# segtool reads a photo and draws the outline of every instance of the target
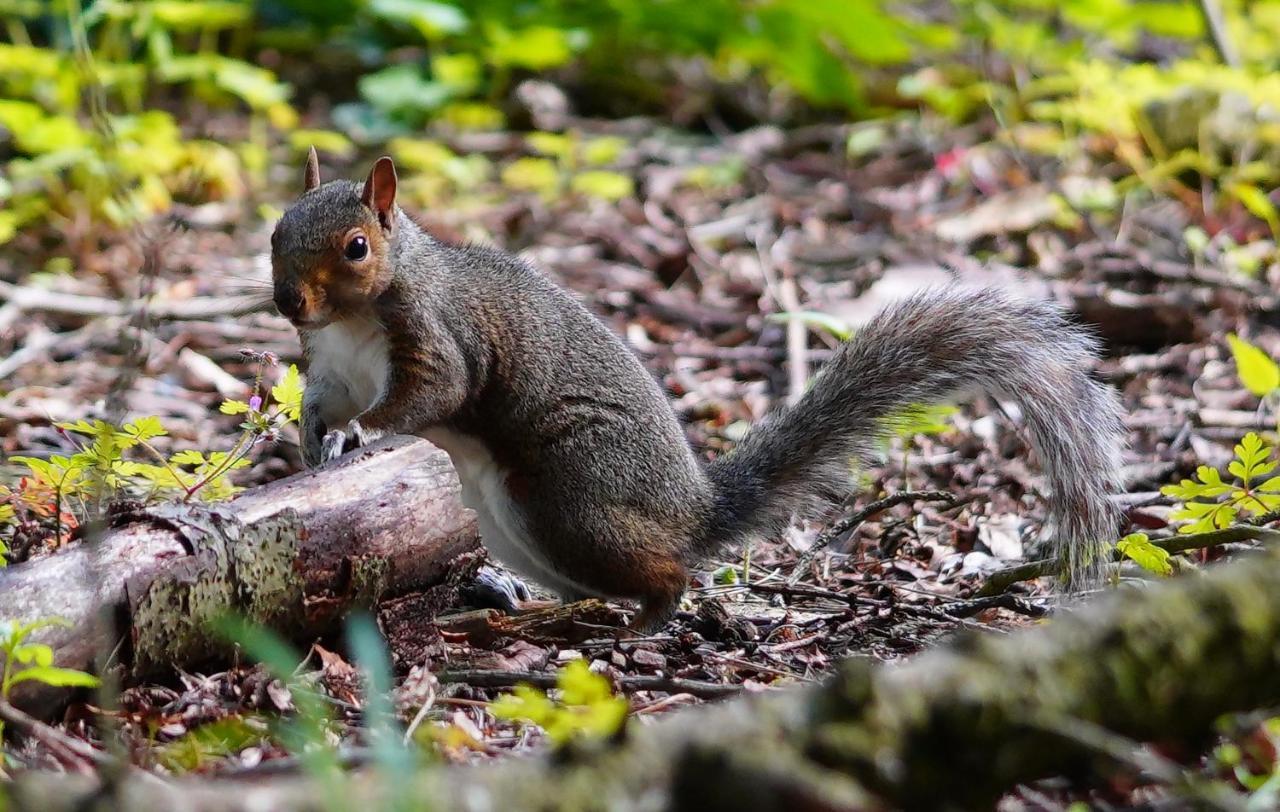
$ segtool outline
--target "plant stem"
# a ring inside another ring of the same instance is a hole
[[[157,460],[162,464],[170,475],[178,485],[184,487],[179,472],[175,470],[166,458],[162,455],[152,446],[148,442],[140,440],[139,444]]]
[[[245,456],[252,445],[252,439],[256,436],[257,432],[244,431],[222,463],[209,472],[195,484],[188,488],[184,501],[189,501],[198,491],[209,483],[229,470],[233,464]],[[246,446],[246,440],[251,440]]]
[[[1217,0],[1198,0],[1197,5],[1203,19],[1211,44],[1222,63],[1230,67],[1236,68],[1240,67],[1240,59],[1230,38],[1221,6]]]

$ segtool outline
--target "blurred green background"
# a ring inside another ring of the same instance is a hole
[[[495,177],[511,188],[553,192],[567,162],[575,167],[575,191],[612,200],[633,193],[629,177],[608,170],[622,145],[612,138],[581,140],[554,115],[563,102],[578,116],[613,119],[642,116],[655,125],[723,135],[757,125],[872,120],[912,114],[951,123],[991,120],[1021,148],[1065,159],[1085,153],[1116,165],[1112,179],[1152,188],[1206,179],[1274,229],[1280,227],[1267,192],[1277,183],[1275,148],[1280,139],[1280,0],[1222,2],[1225,30],[1216,48],[1202,4],[1177,0],[963,0],[895,3],[878,0],[475,0],[265,0],[155,1],[0,0],[0,243],[51,233],[83,245],[179,203],[250,199],[295,174],[299,152],[314,143],[331,161],[386,147],[419,178],[412,190],[419,203],[439,202]],[[480,156],[462,154],[440,138],[463,131],[536,131],[530,157],[499,171]],[[878,134],[855,129],[848,142],[851,157],[876,149]]]

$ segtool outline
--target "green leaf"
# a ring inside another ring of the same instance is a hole
[[[96,420],[92,423],[82,419],[74,422],[66,422],[56,423],[55,425],[65,430],[82,434],[93,436],[97,435],[110,427],[105,422]]]
[[[576,140],[567,135],[548,132],[535,132],[529,134],[525,139],[532,149],[539,154],[565,160],[573,155]]]
[[[251,7],[243,3],[224,0],[202,0],[198,2],[171,0],[153,0],[148,6],[148,10],[154,17],[155,21],[165,28],[175,31],[198,31],[204,29],[224,29],[240,26],[250,21],[253,13]]]
[[[560,66],[568,62],[576,49],[585,45],[585,39],[569,31],[548,26],[536,26],[514,31],[495,25],[489,29],[490,45],[488,52],[489,61],[498,66],[522,68],[539,71]]]
[[[822,330],[842,341],[848,341],[853,335],[854,331],[847,323],[833,316],[815,311],[789,311],[766,316],[769,321],[784,323],[792,321],[799,321],[808,327]]]
[[[525,720],[535,724],[542,725],[554,717],[555,705],[542,691],[527,685],[517,685],[511,693],[502,695],[488,706],[490,711],[497,719],[514,720]]]
[[[12,653],[24,645],[24,641],[34,632],[42,628],[55,627],[69,628],[71,624],[64,619],[57,617],[36,620],[23,625],[12,621],[0,621],[0,650]]]
[[[535,158],[528,157],[517,159],[502,169],[501,176],[502,182],[510,188],[521,191],[534,191],[546,196],[552,195],[559,187],[560,175],[555,163],[545,158]]]
[[[155,437],[165,436],[169,433],[163,426],[159,418],[154,416],[147,416],[125,424],[124,429],[125,433],[141,441],[149,440]]]
[[[429,173],[439,173],[449,163],[458,160],[458,156],[446,146],[435,140],[402,138],[396,138],[391,141],[388,146],[390,152],[394,155],[397,165],[403,165],[413,171]]]
[[[358,83],[361,96],[370,104],[389,115],[413,122],[425,119],[426,114],[437,109],[452,97],[454,91],[445,84],[424,78],[419,69],[411,65],[396,65],[362,77]]]
[[[1280,233],[1280,216],[1267,194],[1255,186],[1237,183],[1229,186],[1228,191],[1241,202],[1250,213],[1267,223],[1273,234]]]
[[[174,453],[170,458],[170,463],[177,465],[200,465],[206,462],[204,454],[198,451],[189,449]]]
[[[1263,397],[1280,387],[1280,366],[1259,348],[1233,334],[1228,334],[1227,339],[1237,366],[1240,379],[1244,386],[1254,395]]]
[[[55,687],[97,687],[101,681],[95,676],[73,669],[50,666],[35,666],[18,671],[11,681],[11,685],[26,681],[37,681]]]
[[[459,130],[478,131],[492,131],[502,129],[506,121],[505,114],[498,108],[488,103],[460,101],[447,104],[438,112],[440,120]],[[473,154],[471,158],[482,157]]]
[[[1148,536],[1143,533],[1135,533],[1127,536],[1117,543],[1117,550],[1123,555],[1134,561],[1143,568],[1158,575],[1165,576],[1171,575],[1173,570],[1169,561],[1170,555],[1167,551],[1151,543]]]
[[[571,188],[574,192],[612,202],[634,195],[634,184],[630,177],[619,173],[600,170],[593,170],[578,174],[571,180]]]
[[[608,680],[602,676],[591,672],[585,660],[574,660],[567,665],[557,674],[557,684],[561,697],[559,702],[552,701],[544,692],[527,685],[517,686],[513,693],[502,696],[489,706],[496,718],[528,721],[542,727],[553,742],[562,744],[580,736],[604,737],[616,733],[625,721],[628,705],[625,698],[614,696]]]
[[[9,461],[26,465],[37,480],[46,484],[50,484],[57,485],[58,479],[53,472],[53,467],[49,461],[43,460],[36,458],[24,456],[12,456]]]
[[[339,132],[319,129],[298,129],[289,133],[288,138],[291,148],[303,152],[313,146],[320,152],[329,153],[344,158],[350,158],[355,153],[355,146],[347,136]]]
[[[941,434],[951,429],[948,419],[958,412],[958,408],[948,404],[941,404],[926,406],[914,404],[901,412],[890,416],[886,422],[897,436],[908,439],[918,435],[934,435]]]
[[[739,572],[736,566],[726,565],[718,568],[713,574],[713,583],[716,585],[735,585],[739,583]]]
[[[557,675],[557,686],[562,692],[562,701],[567,705],[587,705],[612,698],[612,688],[607,678],[590,670],[588,663],[582,659],[576,659],[568,663]]]
[[[233,756],[248,747],[273,741],[268,735],[269,727],[265,720],[255,716],[242,716],[236,715],[203,724],[176,740],[158,746],[151,751],[157,761],[172,772],[185,772],[199,769],[207,765],[211,760]]]
[[[273,399],[281,408],[281,413],[291,420],[296,421],[300,419],[303,393],[303,387],[299,371],[296,365],[291,364],[280,382],[271,388],[271,395]]]
[[[248,403],[240,400],[233,399],[229,399],[223,401],[219,408],[220,413],[231,415],[246,413],[249,411]]]
[[[1280,494],[1273,494],[1263,493],[1255,490],[1249,498],[1241,501],[1241,505],[1245,511],[1254,516],[1280,508]]]
[[[275,74],[266,69],[233,59],[223,59],[217,67],[214,78],[219,87],[239,98],[254,109],[263,110],[286,102],[292,90],[288,85],[277,80]]]
[[[15,660],[20,663],[34,663],[38,666],[48,666],[53,663],[54,655],[53,649],[49,645],[38,643],[26,643],[13,649],[12,654]]]
[[[627,140],[614,136],[607,136],[592,139],[585,144],[582,151],[584,160],[588,165],[598,166],[610,164],[618,159],[627,145]]]
[[[1268,474],[1276,467],[1276,463],[1264,461],[1270,456],[1271,450],[1255,432],[1249,432],[1234,449],[1239,461],[1228,466],[1228,470],[1243,481],[1247,487],[1252,477]]]
[[[424,39],[435,40],[449,34],[456,34],[465,31],[469,25],[469,21],[465,13],[456,6],[446,3],[429,0],[374,0],[368,8],[374,15],[389,20],[403,23],[414,27]]]
[[[433,78],[452,89],[456,96],[465,96],[474,93],[479,86],[482,72],[482,66],[479,59],[474,54],[463,53],[459,54],[437,54],[431,58],[431,72]]]

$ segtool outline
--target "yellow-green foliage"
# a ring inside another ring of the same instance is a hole
[[[244,193],[244,159],[262,149],[249,143],[237,149],[209,140],[185,139],[171,113],[146,108],[150,87],[173,86],[208,105],[237,104],[278,128],[293,127],[297,117],[287,101],[291,89],[266,69],[216,51],[221,37],[252,27],[252,6],[239,2],[129,2],[98,0],[73,19],[57,13],[64,4],[37,3],[5,10],[9,42],[0,44],[0,147],[8,147],[16,156],[0,167],[0,244],[9,240],[23,227],[44,222],[83,221],[85,213],[97,221],[117,228],[166,210],[177,197],[202,201],[241,197]],[[26,24],[54,28],[64,47],[33,46]]]
[[[514,190],[535,192],[547,199],[556,198],[567,189],[576,194],[612,202],[634,195],[634,185],[630,176],[601,168],[616,161],[626,147],[626,141],[615,137],[584,139],[576,132],[561,133],[535,132],[527,136],[526,141],[530,149],[542,157],[523,157],[503,168],[501,176],[504,185]]]
[[[75,516],[88,516],[107,499],[123,495],[146,499],[168,498],[221,500],[241,490],[230,481],[230,473],[251,464],[248,454],[259,441],[275,438],[283,427],[300,419],[302,384],[298,369],[292,364],[279,383],[271,387],[269,403],[256,393],[261,389],[261,368],[248,401],[226,400],[220,408],[224,414],[244,414],[240,433],[229,451],[180,450],[165,457],[151,441],[169,434],[157,416],[142,417],[118,427],[101,420],[56,423],[62,434],[77,449],[71,455],[53,455],[46,459],[27,456],[12,456],[11,461],[27,466],[29,473],[19,494],[5,487],[0,492],[0,529],[14,519],[14,503],[30,505],[38,514],[52,516],[60,534],[65,509],[73,507]]]
[[[1208,763],[1210,767],[1229,775],[1251,794],[1248,809],[1275,808],[1280,800],[1280,717],[1271,717],[1257,726],[1245,725],[1231,734],[1228,740],[1214,748]]]
[[[1233,357],[1237,365],[1238,376],[1245,388],[1257,397],[1269,397],[1280,387],[1280,366],[1262,350],[1233,334],[1229,334],[1227,338]]]
[[[777,94],[865,118],[885,113],[871,98],[909,99],[957,120],[996,104],[1027,145],[1037,139],[1019,128],[1021,121],[1050,122],[1061,130],[1055,149],[1064,149],[1082,129],[1124,141],[1118,153],[1149,186],[1170,181],[1191,167],[1221,180],[1227,201],[1238,201],[1280,233],[1280,219],[1261,190],[1279,180],[1269,150],[1280,138],[1265,112],[1276,107],[1280,83],[1271,70],[1280,40],[1280,0],[1225,1],[1230,36],[1245,59],[1242,69],[1220,66],[1208,47],[1200,11],[1192,0],[954,0],[918,14],[885,0],[707,0],[694,4],[663,0],[613,0],[606,4],[520,3],[475,4],[456,0],[333,0],[315,4],[236,0],[97,0],[91,3],[8,2],[0,58],[0,146],[14,154],[0,169],[0,243],[30,224],[73,222],[86,211],[106,225],[120,226],[165,210],[174,199],[232,199],[245,193],[245,178],[264,176],[274,129],[287,135],[298,123],[289,85],[255,59],[267,47],[285,59],[312,59],[317,52],[378,65],[358,78],[359,101],[334,98],[334,128],[286,137],[294,151],[313,143],[335,155],[350,156],[354,144],[413,137],[432,120],[453,129],[495,129],[506,125],[503,100],[521,76],[572,68],[588,87],[641,109],[662,101],[670,73],[640,69],[664,61],[697,59],[715,80],[739,83],[762,77]],[[612,202],[634,194],[630,176],[610,170],[611,138],[568,146],[552,142],[576,137],[549,132],[529,141],[537,153],[502,173],[507,187],[550,196],[570,193]],[[1194,126],[1166,129],[1152,105],[1184,105],[1187,96],[1244,103],[1249,149],[1202,150]],[[173,115],[154,108],[183,109],[189,105],[239,108],[251,120],[241,143],[200,140],[181,134]],[[483,156],[452,157],[432,182],[419,184],[414,196],[424,204],[488,178],[492,170]],[[1027,82],[1003,87],[974,67],[974,42],[1004,57]],[[1148,34],[1169,39],[1180,57],[1158,65],[1130,63]],[[407,48],[425,55],[419,61],[387,58]],[[1234,164],[1246,152],[1258,159]]]
[[[171,742],[159,746],[153,751],[157,762],[172,772],[187,772],[204,768],[212,760],[236,754],[248,747],[270,742],[269,727],[265,721],[255,716],[230,716],[197,727]]]
[[[1235,479],[1234,483],[1224,481],[1219,471],[1208,466],[1198,466],[1194,479],[1183,479],[1180,484],[1165,486],[1161,493],[1182,501],[1182,505],[1171,515],[1174,520],[1190,520],[1179,528],[1180,533],[1205,532],[1230,526],[1243,516],[1256,516],[1280,509],[1280,476],[1269,476],[1278,464],[1272,459],[1274,448],[1251,431],[1235,447],[1236,458],[1228,465],[1228,471]]]
[[[557,676],[558,697],[554,699],[544,692],[529,685],[518,685],[511,694],[503,695],[489,706],[496,718],[527,722],[541,727],[552,741],[559,745],[580,738],[602,738],[610,736],[620,730],[626,718],[628,704],[625,698],[614,696],[607,678],[591,672],[585,660],[574,660],[560,670]]]
[[[95,676],[79,671],[53,665],[54,653],[51,647],[45,644],[28,641],[29,636],[39,629],[52,626],[67,626],[66,622],[59,618],[39,620],[24,624],[8,621],[0,621],[0,652],[4,658],[3,670],[0,674],[0,699],[8,701],[13,687],[23,682],[33,681],[56,687],[96,687],[100,682]],[[0,736],[3,736],[4,724],[0,720]]]
[[[1117,543],[1117,549],[1121,554],[1134,561],[1146,570],[1162,576],[1171,575],[1173,571],[1169,552],[1151,542],[1147,534],[1143,533],[1134,533],[1126,536]]]

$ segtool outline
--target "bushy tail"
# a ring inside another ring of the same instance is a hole
[[[847,497],[851,461],[868,461],[897,418],[916,406],[931,405],[967,390],[978,389],[1018,404],[1047,477],[1051,534],[1068,589],[1080,589],[1095,583],[1101,573],[1107,544],[1116,537],[1118,513],[1106,497],[1119,487],[1120,451],[1124,441],[1119,402],[1114,390],[1091,379],[1088,368],[1098,346],[1090,334],[1069,322],[1060,308],[1051,303],[1021,299],[996,289],[944,288],[914,296],[883,311],[840,348],[799,403],[775,414],[750,432],[734,452],[717,460],[708,470],[717,504],[700,540],[703,552],[756,535],[778,533],[797,515],[810,515]]]

